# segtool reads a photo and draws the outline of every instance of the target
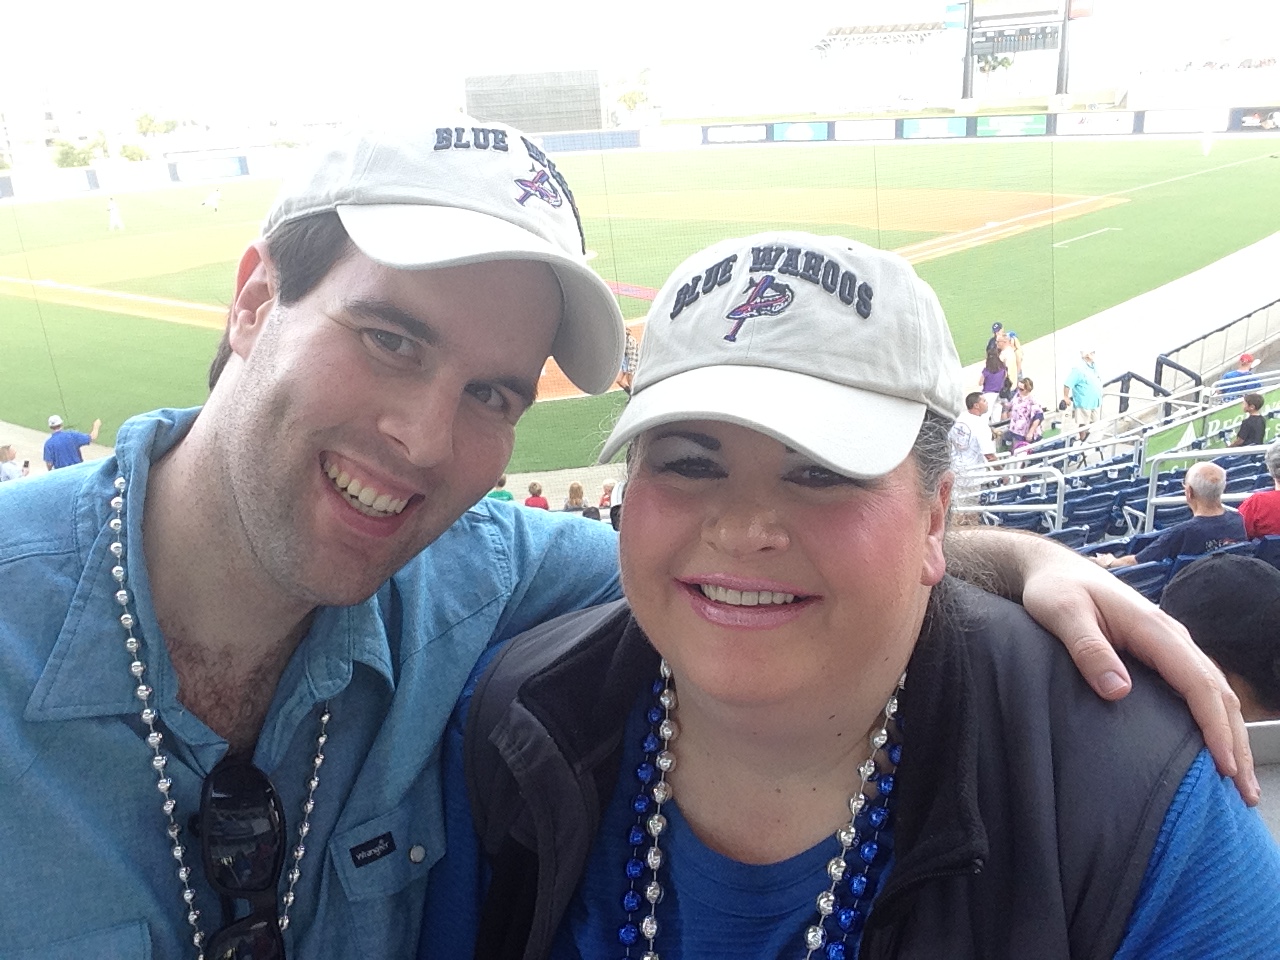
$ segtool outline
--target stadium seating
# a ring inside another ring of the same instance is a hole
[[[1069,547],[1076,549],[1085,546],[1090,532],[1088,526],[1073,526],[1054,531],[1050,531],[1046,536]]]
[[[1268,535],[1255,542],[1255,556],[1280,569],[1280,535]]]
[[[1169,578],[1172,564],[1160,561],[1124,567],[1118,567],[1113,570],[1114,575],[1153,602],[1158,602],[1161,594]]]
[[[1170,504],[1156,507],[1154,512],[1153,529],[1162,530],[1175,525],[1191,518],[1193,514],[1190,508],[1185,504]]]
[[[1224,489],[1224,494],[1249,492],[1255,489],[1257,478],[1254,474],[1250,473],[1228,479]]]

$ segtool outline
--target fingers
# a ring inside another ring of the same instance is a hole
[[[1217,666],[1194,643],[1182,625],[1162,611],[1155,610],[1148,619],[1149,629],[1132,634],[1129,648],[1134,655],[1161,674],[1167,683],[1186,700],[1189,710],[1201,729],[1204,741],[1220,774],[1232,778],[1246,803],[1253,807],[1260,800],[1260,789],[1253,766],[1252,756],[1238,698]]]
[[[1118,700],[1127,695],[1132,688],[1132,681],[1128,672],[1113,646],[1105,639],[1095,633],[1080,636],[1064,643],[1076,667],[1098,696],[1106,700]]]

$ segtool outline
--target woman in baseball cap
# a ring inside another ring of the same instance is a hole
[[[1280,931],[1280,854],[1229,782],[1219,779],[1184,706],[1149,677],[1118,708],[1099,699],[1022,608],[949,578],[943,548],[952,480],[947,430],[960,409],[961,369],[938,299],[904,259],[845,239],[784,232],[722,242],[685,261],[659,293],[651,310],[630,400],[603,449],[602,460],[630,446],[620,545],[625,601],[555,620],[507,644],[478,682],[461,744],[475,825],[486,862],[479,908],[456,878],[468,841],[453,842],[431,885],[422,956],[703,958],[1074,957],[1195,955],[1205,932],[1230,940],[1238,955],[1265,954]],[[469,924],[479,931],[473,944],[450,937]]]

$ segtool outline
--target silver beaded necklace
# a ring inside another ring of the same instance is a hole
[[[142,640],[133,633],[138,621],[129,609],[130,594],[125,585],[126,580],[123,512],[126,481],[122,475],[114,481],[115,492],[110,501],[113,514],[107,525],[115,536],[108,549],[116,560],[110,573],[117,587],[114,596],[122,611],[119,621],[125,632],[125,649],[130,657],[129,671],[135,685],[134,694],[142,704],[140,718],[147,728],[146,744],[152,749],[151,766],[157,777],[157,788],[163,798],[161,808],[166,818],[165,832],[171,845],[171,853],[178,865],[177,875],[182,887],[181,897],[187,911],[186,919],[191,929],[197,960],[204,960],[203,948],[206,938],[200,926],[200,910],[195,907],[195,891],[190,882],[191,871],[186,862],[186,849],[181,841],[181,830],[176,813],[176,801],[170,796],[172,781],[166,773],[169,757],[160,750],[165,737],[156,727],[158,715],[150,703],[153,690],[144,680],[146,665],[142,659]],[[309,818],[315,807],[314,796],[319,784],[319,770],[324,760],[323,749],[328,739],[327,728],[331,716],[327,700],[320,714],[316,749],[307,783],[307,795],[303,804],[297,842],[291,852],[292,865],[287,874],[288,886],[281,899],[279,926],[282,932],[289,927],[289,911],[295,900],[295,888],[301,876],[300,865],[306,851],[305,841],[310,829]]]
[[[639,960],[661,960],[654,943],[660,929],[655,911],[665,892],[658,875],[665,858],[659,842],[669,823],[661,808],[675,795],[667,776],[675,767],[675,757],[669,748],[680,732],[673,715],[677,705],[676,691],[671,687],[672,671],[664,658],[660,663],[660,678],[655,686],[656,706],[651,718],[654,722],[658,748],[652,758],[653,781],[645,781],[653,807],[641,814],[643,826],[636,832],[646,837],[648,845],[641,860],[632,861],[649,873],[646,881],[641,883],[640,869],[628,873],[634,883],[631,893],[624,894],[624,904],[630,916],[632,904],[641,915],[638,925],[629,920],[620,931],[619,938],[631,956],[630,947],[642,938],[647,943]],[[898,712],[898,699],[907,679],[904,671],[883,709],[879,723],[869,737],[870,755],[857,769],[860,781],[858,789],[848,800],[849,820],[834,835],[841,849],[827,862],[826,871],[830,884],[816,896],[817,922],[808,926],[804,933],[805,960],[828,945],[827,920],[837,909],[837,887],[846,876],[850,851],[861,841],[856,820],[868,805],[867,785],[896,769],[896,762],[887,759],[886,770],[879,769],[876,759],[889,742],[888,726]]]

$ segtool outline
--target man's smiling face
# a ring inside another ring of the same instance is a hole
[[[516,421],[532,400],[561,315],[561,293],[553,272],[542,263],[503,261],[419,271],[391,269],[354,251],[339,261],[309,293],[286,307],[276,302],[265,262],[253,274],[263,293],[257,306],[232,311],[252,320],[233,325],[232,346],[241,359],[218,429],[228,457],[227,472],[237,525],[262,573],[292,597],[310,604],[352,604],[369,597],[388,577],[445,530],[489,489],[510,459]]]

